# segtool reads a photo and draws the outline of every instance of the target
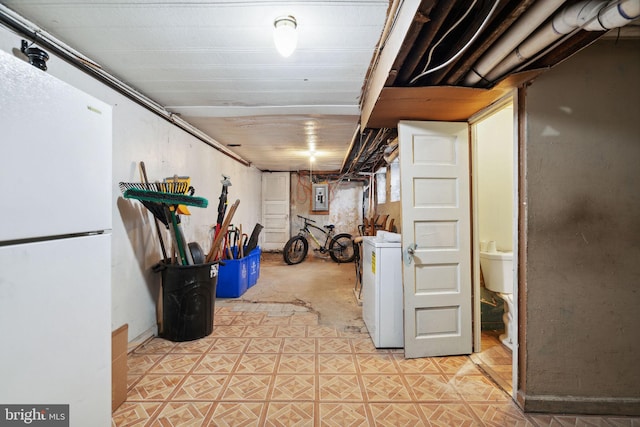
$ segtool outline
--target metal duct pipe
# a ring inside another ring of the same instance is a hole
[[[466,76],[463,84],[466,86],[473,86],[481,81],[482,77],[490,71],[521,43],[528,37],[550,16],[566,1],[564,0],[542,0],[536,2],[516,22],[478,61]]]
[[[603,31],[623,26],[640,16],[640,0],[605,1],[599,0],[588,0],[566,7],[553,18],[553,20],[537,31],[532,36],[519,46],[484,77],[490,82],[497,80],[563,36],[580,28],[590,31]]]

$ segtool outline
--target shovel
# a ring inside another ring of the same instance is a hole
[[[246,252],[249,253],[254,249],[257,247],[257,246],[259,235],[263,227],[261,224],[257,223],[255,226],[251,235],[248,242]]]

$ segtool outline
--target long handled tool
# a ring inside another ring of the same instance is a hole
[[[176,229],[177,239],[180,239],[180,242],[183,248],[186,261],[186,265],[193,265],[194,263],[193,258],[187,244],[182,227],[179,215],[176,214]],[[181,207],[183,208],[182,211],[183,211],[190,215],[187,207],[183,205],[179,205],[175,206],[176,213],[181,213]],[[174,174],[173,181],[176,185],[179,181],[178,176]],[[174,207],[169,207],[172,209]]]
[[[246,253],[250,253],[252,250],[256,248],[258,243],[259,235],[263,227],[261,224],[257,223],[255,226],[249,239],[247,245]]]
[[[176,211],[178,205],[192,206],[205,208],[208,204],[207,200],[203,198],[182,194],[178,194],[155,191],[143,190],[135,188],[129,188],[124,193],[124,197],[138,200],[144,202],[148,202],[157,203],[167,208],[175,237],[175,241],[177,246],[181,265],[188,265],[185,247],[184,243],[180,234],[180,230],[178,226]]]
[[[220,232],[215,235],[212,245],[206,258],[207,263],[212,261],[219,250],[222,242],[226,233]],[[231,207],[225,218],[223,223],[220,228],[221,230],[225,230],[228,228],[240,202],[238,198]]]
[[[162,284],[160,284],[160,292],[158,293],[157,304],[157,316],[156,320],[157,322],[159,335],[164,332],[164,326],[163,313],[164,311],[162,294],[163,296]],[[161,230],[159,224],[159,220],[155,214],[154,216],[154,222],[156,230],[160,244],[163,257],[163,260],[167,260],[167,254]],[[144,184],[148,187],[149,183],[144,162],[145,161],[140,161],[140,166],[143,178]]]
[[[243,242],[239,245],[243,248],[243,256],[249,254],[247,253],[251,252],[246,249],[248,244],[248,235],[245,233],[243,233],[241,241]]]
[[[228,230],[226,233],[224,240],[222,253],[225,258],[230,260],[234,259],[235,256],[232,249],[233,244],[232,241],[233,238],[232,235],[235,235],[236,231],[233,225],[230,225]]]
[[[228,259],[234,259],[236,255],[233,251],[232,247],[236,246],[235,241],[237,238],[237,230],[231,223],[227,231],[224,238],[222,254]]]
[[[230,177],[223,174],[222,176],[223,178],[221,182],[222,186],[221,194],[219,198],[218,212],[214,237],[222,232],[226,233],[226,229],[222,229],[222,224],[224,220],[228,202],[227,203],[228,188],[231,184]]]
[[[154,214],[154,221],[156,230],[160,243],[163,259],[167,259],[167,254],[166,249],[164,244],[164,240],[160,229],[159,222],[158,218]],[[145,166],[144,161],[140,161],[140,166],[143,177],[144,182],[147,186],[149,184]]]

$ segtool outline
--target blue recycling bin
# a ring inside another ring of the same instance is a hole
[[[244,257],[240,259],[228,259],[224,260],[220,263],[216,293],[216,297],[223,298],[236,298],[241,296],[247,291],[249,282],[249,276],[248,257]],[[237,247],[230,248],[237,255]]]
[[[249,253],[247,257],[248,263],[248,286],[251,287],[255,285],[259,277],[260,271],[260,265],[261,251],[260,247],[256,247]]]

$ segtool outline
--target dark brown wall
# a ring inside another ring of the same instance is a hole
[[[640,220],[640,40],[605,40],[594,44],[540,77],[526,91],[526,123],[525,127],[527,232],[525,281],[519,288],[526,298],[526,313],[520,313],[527,325],[526,342],[521,350],[525,367],[522,396],[528,410],[640,414]]]

